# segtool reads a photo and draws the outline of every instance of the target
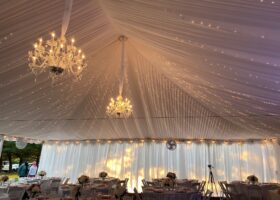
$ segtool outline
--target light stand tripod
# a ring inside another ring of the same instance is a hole
[[[209,170],[209,176],[207,182],[207,186],[206,190],[211,189],[211,190],[214,194],[215,191],[217,196],[218,196],[218,192],[214,177],[213,173],[212,171],[213,167],[210,163],[208,166]],[[210,189],[209,187],[210,184]]]

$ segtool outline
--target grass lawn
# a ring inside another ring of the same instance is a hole
[[[9,180],[19,178],[18,173],[16,172],[10,172],[12,173],[6,172],[2,172],[1,171],[0,176],[3,175],[7,175],[9,178]]]

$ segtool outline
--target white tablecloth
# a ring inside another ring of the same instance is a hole
[[[279,195],[278,190],[270,190],[272,191],[268,191],[267,195],[268,193],[268,198],[266,199],[271,200],[279,200],[280,198],[280,193]]]
[[[157,199],[164,200],[190,200],[193,194],[194,194],[193,192],[183,193],[176,192],[172,191],[168,192],[164,192],[160,193],[156,192],[143,192],[142,194],[143,200],[153,200]]]
[[[5,193],[0,193],[0,200],[10,200],[9,195]]]
[[[280,189],[280,186],[279,185],[271,184],[258,184],[258,187],[259,185],[262,191],[263,197],[264,200],[270,200],[269,197],[268,193],[273,190],[274,192],[275,188],[275,187],[279,187]],[[248,195],[248,184],[246,184],[238,182],[232,182],[232,184],[234,184],[237,191],[239,193],[244,195],[244,197],[249,198]],[[277,200],[280,200],[279,196]],[[273,198],[272,200],[274,200]]]

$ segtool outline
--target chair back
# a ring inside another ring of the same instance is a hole
[[[135,188],[134,187],[134,192],[136,200],[142,200],[142,199],[139,194],[137,189]]]
[[[124,187],[127,188],[127,184],[129,179],[127,178],[126,178],[123,180],[118,181],[118,185],[119,184]]]
[[[198,191],[198,192],[203,193],[205,188],[206,182],[207,181],[202,181],[200,184]]]
[[[191,183],[191,187],[194,191],[198,192],[200,188],[200,183],[196,182],[193,182]]]
[[[226,187],[227,182],[225,181],[219,181],[218,183],[222,191],[222,192],[226,199],[232,199],[232,198],[228,191]]]
[[[59,193],[58,192],[61,180],[59,179],[53,179],[51,183],[51,192]]]
[[[142,183],[144,187],[147,186],[148,186],[148,185],[145,179],[142,179]]]
[[[23,198],[25,191],[25,189],[21,187],[9,187],[8,192],[10,200],[21,200]]]
[[[41,192],[44,194],[50,194],[51,190],[51,186],[52,180],[43,180],[40,185]]]
[[[62,185],[65,185],[69,183],[67,182],[71,179],[67,177],[65,177],[61,182]]]
[[[81,198],[84,199],[85,197],[85,199],[89,198],[93,198],[94,194],[94,190],[90,187],[90,185],[86,186],[85,186],[81,188],[80,189]]]
[[[150,181],[146,181],[148,187],[149,186],[155,186],[156,185],[155,182]]]
[[[229,195],[230,193],[231,196],[235,196],[239,194],[238,190],[237,189],[235,184],[233,184],[225,183],[225,187]]]
[[[261,187],[257,185],[249,185],[247,186],[248,192],[248,194],[249,200],[263,200],[263,193]]]
[[[213,192],[209,190],[207,190],[203,198],[203,200],[210,200],[212,196]]]
[[[192,194],[190,200],[201,200],[202,198],[201,193],[197,192],[196,192]]]

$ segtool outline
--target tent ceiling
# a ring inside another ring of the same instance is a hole
[[[280,130],[280,64],[279,60],[280,44],[280,25],[279,2],[242,1],[194,0],[187,1],[181,0],[174,1],[162,0],[153,1],[143,0],[101,0],[84,0],[74,1],[70,23],[67,36],[75,36],[78,46],[82,47],[87,57],[88,68],[83,74],[82,81],[62,80],[54,85],[47,78],[47,73],[35,78],[28,68],[27,53],[35,40],[41,36],[46,39],[51,31],[60,32],[62,15],[64,10],[64,1],[59,0],[39,1],[6,1],[1,2],[0,41],[0,133],[43,139],[101,139],[132,138],[194,138],[239,139],[278,137]],[[117,119],[111,120],[106,117],[105,110],[110,98],[117,95],[120,55],[120,43],[116,40],[120,34],[124,34],[129,38],[126,47],[126,76],[124,94],[131,99],[134,107],[133,118],[126,120]]]

